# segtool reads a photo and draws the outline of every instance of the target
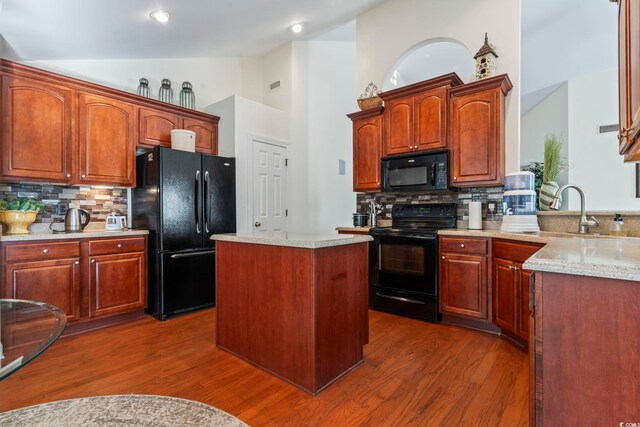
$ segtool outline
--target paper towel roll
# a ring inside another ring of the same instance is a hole
[[[482,202],[478,201],[473,201],[469,203],[469,220],[468,229],[475,230],[482,230]]]

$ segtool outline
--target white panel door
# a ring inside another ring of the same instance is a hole
[[[286,231],[286,148],[254,140],[253,145],[253,232]]]

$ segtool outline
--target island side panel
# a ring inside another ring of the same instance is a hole
[[[637,420],[640,413],[640,365],[638,358],[640,351],[640,282],[561,274],[544,272],[542,282],[544,311],[535,315],[543,317],[542,369],[543,373],[542,411],[536,420],[544,425],[580,425],[586,422],[595,425],[616,425],[627,420]]]
[[[319,389],[327,385],[363,360],[363,346],[368,340],[368,242],[315,250],[316,312],[316,351],[317,383]]]
[[[309,391],[315,391],[313,300],[313,251],[309,249],[218,241],[216,245],[217,331],[217,345]]]

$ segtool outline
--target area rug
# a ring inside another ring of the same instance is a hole
[[[148,395],[111,395],[56,401],[0,413],[0,427],[72,427],[76,426],[91,427],[116,426],[167,427],[185,426],[228,427],[247,427],[245,423],[225,412],[199,402],[171,397]]]

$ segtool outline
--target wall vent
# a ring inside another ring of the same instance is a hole
[[[273,90],[278,88],[282,85],[281,84],[280,80],[277,81],[270,84],[270,90]]]
[[[617,132],[619,128],[619,125],[617,124],[613,124],[609,125],[603,125],[598,127],[598,133],[600,134],[613,132]]]

